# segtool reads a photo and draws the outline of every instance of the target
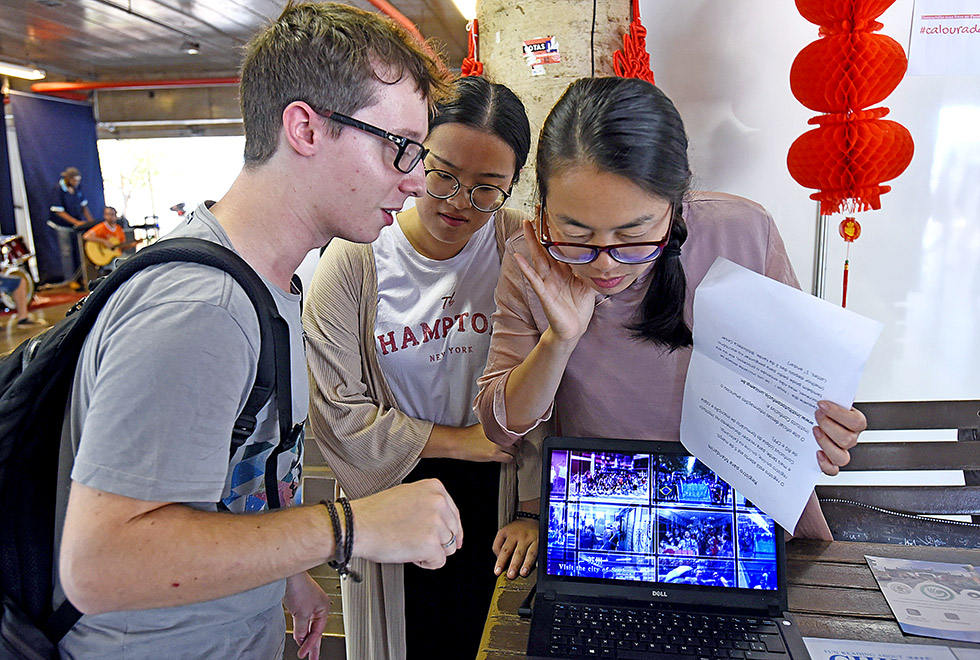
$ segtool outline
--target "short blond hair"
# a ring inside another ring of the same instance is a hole
[[[436,59],[425,52],[418,41],[390,19],[346,5],[334,3],[299,3],[289,2],[278,19],[252,39],[247,46],[241,69],[240,99],[246,139],[245,165],[254,166],[266,162],[277,150],[283,110],[296,100],[306,101],[314,108],[349,114],[374,103],[372,82],[394,84],[406,78],[412,79],[420,93],[430,106],[445,94],[447,82]]]

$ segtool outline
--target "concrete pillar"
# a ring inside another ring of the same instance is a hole
[[[593,3],[577,0],[480,0],[477,5],[480,45],[479,56],[484,65],[484,75],[493,81],[509,86],[526,105],[531,126],[532,144],[530,156],[508,206],[531,212],[534,202],[534,157],[540,128],[548,112],[565,89],[574,80],[592,75],[593,67],[592,41]],[[613,53],[621,48],[630,19],[630,0],[597,0],[595,4],[594,69],[596,77],[613,75]],[[534,75],[524,56],[523,41],[553,36],[557,41],[561,62],[543,65],[544,75]]]

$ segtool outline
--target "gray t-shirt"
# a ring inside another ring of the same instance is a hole
[[[259,348],[259,327],[252,303],[230,275],[210,267],[187,263],[157,265],[136,275],[111,297],[86,341],[75,376],[69,429],[76,454],[71,479],[90,487],[148,501],[182,502],[200,510],[248,513],[267,510],[263,477],[267,458],[279,436],[274,396],[259,414],[255,432],[229,463],[231,429],[253,385]],[[63,657],[76,659],[209,658],[271,659],[281,657],[285,629],[281,603],[285,581],[278,581],[237,595],[187,606],[84,616],[60,644]],[[289,322],[293,422],[300,425],[308,415],[308,392],[299,295],[286,292],[265,280],[283,317]],[[204,238],[231,248],[230,240],[212,214],[202,205],[168,237],[185,236]],[[295,449],[281,454],[278,471],[281,502],[298,504],[302,438]]]

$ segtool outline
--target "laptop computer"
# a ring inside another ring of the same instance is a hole
[[[627,660],[709,659],[750,660],[805,660],[809,658],[794,620],[787,614],[784,530],[676,442],[550,437],[543,444],[541,518],[536,601],[533,610],[527,658],[534,660],[593,657]]]

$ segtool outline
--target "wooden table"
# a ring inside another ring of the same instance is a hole
[[[816,637],[980,648],[978,644],[906,635],[900,629],[864,558],[866,555],[980,565],[980,549],[942,548],[863,543],[793,540],[787,544],[787,566],[789,589],[789,606],[804,636]],[[503,576],[497,582],[477,660],[511,660],[525,657],[530,620],[519,618],[517,609],[535,580],[533,576],[509,581]]]

